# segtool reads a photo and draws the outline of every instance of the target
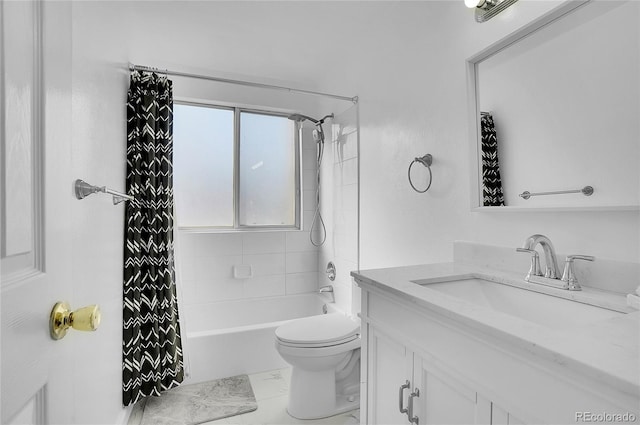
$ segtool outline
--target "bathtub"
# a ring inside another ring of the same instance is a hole
[[[237,300],[206,304],[196,309],[192,306],[185,320],[186,338],[184,342],[185,364],[189,383],[196,383],[245,373],[248,374],[288,367],[276,351],[274,341],[276,328],[289,320],[323,313],[323,307],[326,303],[329,312],[336,312],[334,305],[325,296],[311,293],[278,297]]]

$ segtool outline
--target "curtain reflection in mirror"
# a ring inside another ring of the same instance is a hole
[[[498,143],[493,118],[490,112],[481,112],[481,139],[482,161],[482,176],[483,206],[505,206],[504,198],[500,173],[498,151]]]

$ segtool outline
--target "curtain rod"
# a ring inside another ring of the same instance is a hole
[[[252,87],[284,91],[301,94],[326,97],[347,101],[354,103],[358,103],[358,96],[350,97],[299,89],[282,86],[272,85],[241,80],[237,80],[211,76],[174,71],[165,69],[161,69],[129,63],[129,70],[132,71],[134,70],[152,72],[157,72],[174,76],[199,79],[224,83],[240,85]]]

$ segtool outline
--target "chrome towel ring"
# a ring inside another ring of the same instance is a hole
[[[429,190],[432,183],[432,172],[430,167],[432,163],[432,154],[426,154],[421,157],[416,157],[410,164],[408,170],[408,176],[409,182],[411,186],[416,192],[420,193],[424,193]],[[427,169],[429,173],[429,182],[427,186],[424,190],[420,190],[415,187],[411,179],[411,167],[417,162],[423,164]]]

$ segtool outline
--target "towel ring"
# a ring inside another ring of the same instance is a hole
[[[426,154],[421,157],[416,157],[410,164],[408,170],[408,179],[411,186],[416,192],[420,193],[424,193],[429,190],[432,183],[432,172],[430,167],[432,163],[432,154]],[[429,182],[427,186],[424,190],[420,190],[415,187],[411,179],[411,167],[417,162],[423,164],[427,169],[429,173]]]

